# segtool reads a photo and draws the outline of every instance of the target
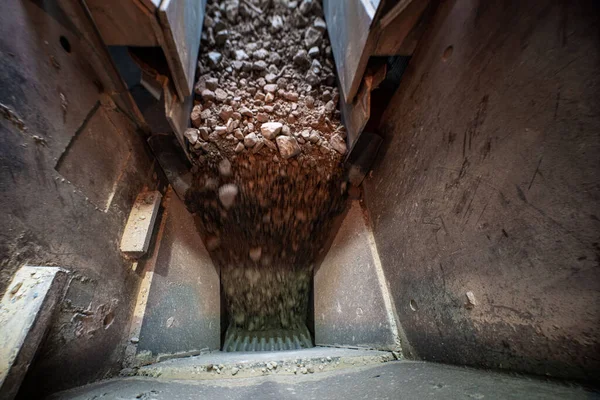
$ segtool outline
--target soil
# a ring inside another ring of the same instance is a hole
[[[305,324],[314,263],[331,229],[333,217],[343,210],[346,197],[346,183],[343,178],[342,160],[346,152],[345,133],[337,106],[339,95],[335,83],[334,66],[320,3],[314,0],[294,1],[278,0],[228,0],[220,2],[212,1],[207,5],[196,88],[197,100],[191,115],[193,127],[185,133],[194,159],[192,188],[186,194],[186,205],[196,216],[197,224],[212,258],[219,268],[231,326],[250,331],[276,329],[294,329]]]

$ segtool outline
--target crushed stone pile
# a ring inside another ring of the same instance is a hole
[[[193,183],[186,196],[186,205],[196,216],[197,224],[213,260],[219,268],[231,327],[251,331],[278,329],[291,330],[305,326],[314,264],[331,230],[333,217],[344,210],[347,185],[343,178],[342,160],[347,151],[345,128],[341,125],[334,65],[320,2],[313,0],[228,0],[220,2],[210,0],[206,10],[196,88],[196,102],[191,115],[192,126],[185,135],[194,158]]]

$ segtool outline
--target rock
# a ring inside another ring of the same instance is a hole
[[[319,48],[315,46],[313,47],[311,47],[308,52],[308,56],[313,57],[315,57],[319,55]]]
[[[298,52],[294,55],[293,60],[294,64],[303,69],[305,69],[309,67],[311,62],[306,51],[307,50],[301,49],[297,51]]]
[[[277,90],[277,84],[266,84],[268,85],[264,85],[263,90],[267,93],[269,93],[274,94]]]
[[[222,57],[221,53],[215,52],[209,52],[208,55],[209,62],[209,66],[214,69],[214,68],[218,67],[219,64],[222,59]]]
[[[283,126],[284,125],[278,122],[266,122],[268,123],[263,123],[261,127],[261,133],[265,138],[269,139],[273,139],[280,133]]]
[[[227,133],[227,129],[226,126],[216,126],[213,131],[213,133],[215,133],[221,136],[225,135]]]
[[[202,106],[198,104],[193,107],[190,117],[192,122],[193,127],[198,127],[201,125],[202,117]]]
[[[218,166],[219,172],[222,176],[227,177],[232,175],[231,163],[226,157],[219,162]]]
[[[221,16],[220,12],[217,16],[217,14],[215,14],[215,18],[214,22],[213,31],[216,32],[223,30],[227,28],[227,26],[224,21],[223,22],[220,18]]]
[[[194,128],[189,128],[184,132],[184,136],[187,138],[191,145],[193,145],[197,143],[199,137],[198,130]]]
[[[258,140],[258,138],[256,134],[254,133],[250,133],[244,137],[244,145],[249,148],[252,147],[254,147]]]
[[[239,111],[243,116],[252,117],[253,115],[252,111],[246,107],[241,107],[239,110]]]
[[[466,294],[467,301],[466,306],[467,309],[473,309],[477,304],[477,302],[474,293],[471,291],[467,291]]]
[[[201,118],[204,120],[207,120],[211,118],[212,114],[211,110],[207,108],[208,109],[204,109],[201,114]]]
[[[217,89],[218,85],[218,80],[219,79],[212,77],[205,79],[205,87],[208,89],[213,90],[213,91]]]
[[[316,17],[313,23],[313,27],[317,30],[322,33],[326,31],[327,28],[326,23],[322,18],[318,17]]]
[[[265,101],[266,103],[270,103],[273,102],[275,97],[273,93],[267,93],[267,95],[265,97]]]
[[[242,140],[244,139],[244,135],[241,130],[242,129],[238,129],[240,128],[234,130],[234,137],[238,140]]]
[[[139,337],[132,337],[131,339],[130,337],[130,341],[132,344],[136,344],[139,343],[139,339],[140,341]]]
[[[298,93],[294,92],[285,92],[284,97],[286,99],[294,102],[298,101],[299,97]]]
[[[249,57],[247,53],[243,50],[241,49],[237,49],[239,50],[235,50],[234,56],[236,61],[244,61],[249,59]]]
[[[279,136],[276,138],[277,146],[279,149],[280,154],[283,159],[288,159],[294,157],[299,154],[301,150],[295,138],[287,136]]]
[[[313,27],[309,27],[305,32],[304,37],[304,43],[307,48],[310,48],[314,46],[318,46],[320,44],[322,36],[322,32],[321,32]]]
[[[254,154],[258,153],[264,146],[264,144],[266,140],[260,139],[259,139],[253,149],[252,152]]]
[[[212,132],[209,136],[208,140],[211,142],[215,143],[218,139],[219,137],[218,133],[214,132]]]
[[[316,74],[317,74],[321,71],[322,67],[322,66],[318,59],[313,59],[311,62],[311,70]]]
[[[282,17],[278,15],[274,15],[270,20],[271,28],[273,32],[277,32],[283,28],[283,21]]]
[[[235,60],[231,64],[234,70],[235,69],[237,71],[241,70],[243,67],[243,63],[244,62]]]
[[[208,89],[204,89],[201,94],[202,99],[206,102],[210,101],[213,102],[215,101],[216,97],[214,92]]]
[[[215,36],[215,42],[218,46],[222,46],[226,42],[229,37],[229,32],[226,30],[222,30],[218,32],[217,32]]]
[[[253,70],[258,71],[262,71],[266,70],[267,66],[267,64],[265,61],[261,60],[254,62],[252,65]]]
[[[257,60],[264,60],[268,57],[269,53],[266,49],[262,48],[253,52],[253,58]]]
[[[324,108],[325,112],[329,114],[335,110],[335,104],[331,100],[327,102]]]
[[[282,128],[281,133],[282,135],[289,136],[291,135],[291,131],[289,127],[290,126],[284,125]]]
[[[201,138],[206,141],[208,139],[210,132],[208,128],[204,127],[201,127],[197,129]]]
[[[234,375],[235,375],[239,372],[239,368],[237,367],[233,367],[231,370],[231,374]]]
[[[263,123],[268,121],[269,119],[269,118],[268,114],[264,113],[259,113],[256,117],[257,121]]]
[[[269,140],[264,140],[263,143],[269,148],[275,151],[277,151],[277,146],[273,141]]]
[[[311,96],[306,96],[305,100],[304,101],[305,106],[310,109],[314,108],[314,103],[315,101],[313,97]]]
[[[310,135],[308,139],[311,143],[315,144],[319,142],[321,138],[318,132],[313,130]]]
[[[303,0],[299,7],[300,14],[307,15],[312,11],[314,5],[314,1],[312,0]]]
[[[222,107],[219,113],[220,118],[225,122],[229,120],[232,117],[233,113],[233,108],[230,106],[226,105]]]
[[[307,372],[312,374],[313,372],[314,374],[314,368],[312,366],[308,366],[307,368]]]
[[[236,127],[236,121],[231,118],[230,117],[226,124],[226,127],[227,133],[232,133]]]
[[[252,261],[257,262],[259,261],[261,257],[262,251],[261,247],[257,247],[249,250],[249,256]]]
[[[236,197],[238,193],[238,187],[234,184],[225,184],[219,188],[218,195],[220,201],[223,206],[228,210],[234,203]]]
[[[239,13],[239,0],[227,0],[225,4],[225,14],[227,18],[231,23],[235,23],[238,15]]]
[[[207,28],[211,28],[215,26],[215,22],[214,21],[209,15],[205,15],[204,20],[204,26]]]
[[[332,148],[342,155],[346,153],[347,149],[346,144],[343,138],[337,134],[333,136],[332,136],[329,142],[330,142]]]
[[[273,73],[270,73],[265,76],[265,78],[266,82],[271,83],[273,83],[277,80],[278,76]]]
[[[240,153],[245,150],[245,146],[240,141],[236,146],[234,150],[236,153]]]
[[[268,59],[267,61],[272,64],[277,65],[281,62],[281,56],[276,52],[271,52],[269,55]]]
[[[318,86],[319,82],[320,84],[320,79],[313,71],[309,70],[306,75],[305,78],[308,84],[314,87],[314,86]]]
[[[223,89],[219,88],[218,87],[215,91],[215,96],[217,101],[222,102],[224,102],[227,98],[227,94]]]
[[[302,367],[301,366],[300,371],[303,374],[307,374],[308,372],[307,368],[306,367]]]

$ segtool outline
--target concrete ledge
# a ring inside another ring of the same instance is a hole
[[[143,192],[138,195],[130,213],[122,238],[120,247],[122,252],[129,256],[136,258],[140,257],[147,252],[162,197],[160,191],[152,191],[150,192]]]
[[[0,304],[0,400],[12,399],[16,394],[43,337],[51,321],[52,314],[62,295],[67,281],[67,271],[57,267],[23,266],[15,275]]]

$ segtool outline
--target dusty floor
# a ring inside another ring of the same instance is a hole
[[[396,361],[374,366],[326,372],[312,375],[282,376],[273,375],[256,378],[226,379],[207,381],[181,380],[166,380],[151,378],[124,378],[101,382],[53,395],[52,399],[148,399],[199,398],[238,399],[260,398],[265,399],[309,399],[355,399],[359,398],[378,399],[599,399],[599,394],[576,386],[559,384],[541,380],[432,363]]]
[[[341,162],[346,151],[345,132],[339,121],[338,92],[335,86],[334,66],[320,3],[312,0],[297,1],[243,1],[230,0],[218,3],[213,1],[207,5],[196,92],[198,99],[191,116],[193,127],[185,133],[195,158],[193,185],[186,198],[187,207],[197,214],[198,226],[213,259],[220,269],[231,325],[241,330],[294,329],[305,325],[314,260],[321,251],[333,217],[343,209],[346,189]]]

